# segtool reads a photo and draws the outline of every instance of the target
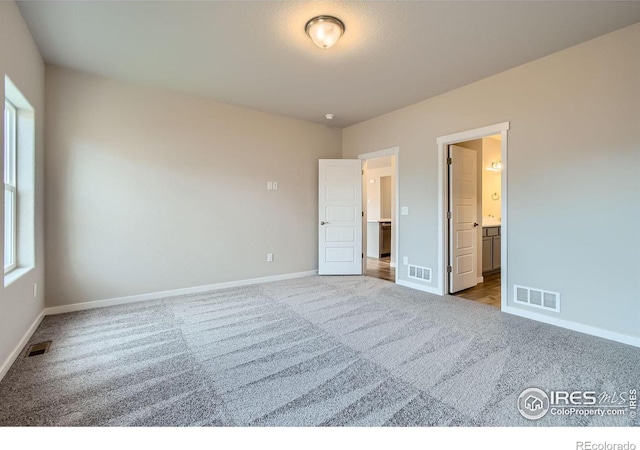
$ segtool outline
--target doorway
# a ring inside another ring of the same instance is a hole
[[[396,263],[398,238],[397,217],[397,192],[398,178],[397,173],[398,149],[394,148],[361,155],[359,157],[363,162],[362,180],[363,186],[363,235],[365,254],[363,260],[363,273],[368,276],[392,282],[396,282]]]
[[[439,159],[441,163],[439,182],[441,208],[440,213],[442,219],[439,228],[440,241],[439,250],[441,264],[441,295],[448,294],[500,308],[506,307],[507,266],[506,262],[507,236],[506,178],[507,137],[508,122],[492,126],[438,138]]]
[[[475,198],[470,199],[475,211],[471,232],[476,240],[468,248],[474,252],[470,257],[475,265],[475,271],[467,271],[471,276],[467,283],[460,285],[462,277],[454,275],[461,269],[451,262],[454,258],[450,256],[450,263],[453,267],[450,277],[449,291],[452,295],[499,308],[501,304],[501,157],[501,135],[497,134],[479,139],[457,143],[449,146],[449,156],[456,151],[456,147],[461,148],[457,153],[465,153],[475,159],[475,189],[470,189]],[[455,211],[455,203],[460,194],[456,192],[456,184],[460,185],[460,169],[454,156],[449,165],[449,187],[450,211]],[[460,221],[453,218],[449,223],[449,254],[456,253],[456,247],[461,246],[456,237],[460,230],[453,230]]]

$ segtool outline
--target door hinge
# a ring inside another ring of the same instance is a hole
[[[447,219],[451,219],[452,218],[452,214],[451,211],[448,211],[447,214]]]
[[[364,254],[362,252],[361,256],[362,260],[364,258]]]
[[[364,212],[362,210],[362,217],[364,217]]]
[[[452,164],[452,159],[453,158],[449,157],[447,159],[447,164],[450,165]]]
[[[447,268],[447,272],[450,273],[452,272],[452,266],[448,265]]]
[[[362,174],[363,176],[364,174],[364,170],[361,170]]]

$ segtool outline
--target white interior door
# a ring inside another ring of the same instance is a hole
[[[477,257],[478,253],[477,230],[478,223],[477,216],[477,166],[476,151],[452,145],[449,148],[449,211],[451,212],[449,222],[449,237],[450,293],[457,292],[475,286],[477,282]]]
[[[323,275],[362,275],[362,219],[362,160],[331,160],[319,160],[319,255],[318,274]]]

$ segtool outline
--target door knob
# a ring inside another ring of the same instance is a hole
[[[322,225],[329,224],[329,222],[321,221],[320,224]]]
[[[478,223],[474,222],[473,226],[476,227],[479,225]]]

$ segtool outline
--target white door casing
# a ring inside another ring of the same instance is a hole
[[[449,221],[449,263],[451,270],[449,276],[450,292],[454,293],[475,286],[477,282],[477,257],[478,253],[477,230],[478,223],[477,216],[477,162],[476,151],[453,145],[449,145],[449,157],[451,161],[449,168],[449,210],[451,214]]]
[[[319,250],[318,275],[362,275],[362,243],[363,239],[362,230],[362,160],[334,159],[328,160],[319,160]]]

